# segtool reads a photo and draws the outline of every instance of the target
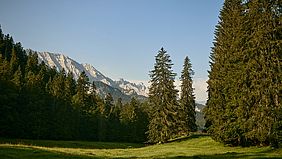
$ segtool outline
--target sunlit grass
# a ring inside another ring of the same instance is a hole
[[[193,137],[165,144],[158,145],[144,146],[138,144],[118,143],[88,142],[66,141],[44,141],[26,140],[16,143],[16,140],[7,141],[9,140],[2,141],[0,145],[0,158],[20,158],[24,159],[41,158],[109,158],[183,158],[253,158],[282,158],[282,149],[273,150],[271,147],[249,147],[245,148],[239,147],[228,147],[214,141],[209,136],[196,136]]]

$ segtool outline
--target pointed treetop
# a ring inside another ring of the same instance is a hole
[[[2,29],[0,24],[0,40],[3,40],[4,35],[3,34]]]

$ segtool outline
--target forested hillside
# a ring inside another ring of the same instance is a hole
[[[182,80],[180,99],[178,99],[178,90],[175,89],[174,82],[174,78],[175,74],[171,72],[172,63],[169,56],[163,48],[158,53],[156,60],[155,70],[151,71],[152,83],[149,92],[149,100],[141,102],[135,98],[131,98],[129,103],[123,102],[121,98],[115,101],[109,92],[103,99],[97,92],[97,87],[105,87],[102,82],[94,82],[90,83],[86,73],[83,70],[76,81],[71,72],[67,72],[63,69],[52,68],[46,65],[43,60],[39,65],[38,60],[38,54],[35,52],[26,53],[20,43],[15,43],[10,35],[4,35],[0,29],[0,118],[0,136],[7,138],[70,140],[118,141],[129,142],[143,142],[148,141],[152,143],[163,142],[182,136],[188,136],[190,132],[197,131],[196,118],[196,108],[195,99],[192,86],[192,78],[193,72],[189,57],[185,57],[181,79]]]
[[[67,73],[63,70],[59,72],[55,69],[50,68],[43,63],[38,64],[37,53],[31,53],[27,55],[20,43],[14,43],[13,38],[9,35],[4,35],[0,29],[0,137],[17,138],[42,139],[52,139],[67,140],[65,139],[80,140],[113,141],[118,141],[139,142],[146,141],[147,122],[146,103],[141,103],[133,98],[128,104],[123,104],[121,100],[114,102],[111,94],[108,94],[105,99],[100,98],[96,93],[96,87],[94,83],[89,83],[89,79],[83,71],[76,82],[71,73]]]

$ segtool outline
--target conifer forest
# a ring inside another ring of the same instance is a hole
[[[148,98],[142,100],[132,97],[130,101],[124,101],[120,98],[114,99],[110,93],[105,96],[100,95],[94,82],[90,82],[85,72],[82,72],[76,81],[72,73],[48,67],[44,62],[38,63],[38,53],[28,52],[20,42],[14,42],[12,36],[3,32],[0,27],[0,138],[54,140],[74,140],[146,143],[150,144],[165,143],[177,138],[190,135],[194,132],[200,131],[196,121],[196,106],[194,89],[192,85],[194,72],[191,61],[188,56],[183,57],[183,68],[179,76],[171,69],[174,64],[165,48],[160,48],[154,57],[154,64],[148,74],[150,81]],[[210,136],[214,140],[230,146],[270,146],[277,148],[282,146],[282,0],[225,0],[219,16],[219,20],[214,33],[214,40],[210,55],[210,66],[208,84],[208,99],[204,109],[205,127],[201,132]],[[181,83],[179,91],[175,85],[175,80],[180,78]]]
[[[14,43],[13,39],[9,34],[5,35],[1,32],[0,40],[1,46],[1,57],[0,74],[1,80],[0,91],[1,105],[0,136],[10,138],[42,139],[63,140],[79,140],[129,142],[148,142],[153,143],[162,142],[166,142],[170,139],[184,135],[197,130],[195,115],[195,101],[193,93],[191,76],[193,71],[188,57],[186,57],[183,70],[182,79],[183,89],[180,102],[177,99],[178,92],[173,85],[175,75],[171,69],[172,63],[169,56],[163,48],[157,54],[155,67],[150,74],[153,83],[150,92],[150,96],[148,101],[139,101],[133,97],[130,102],[124,103],[120,97],[115,102],[110,92],[106,97],[102,97],[97,93],[95,83],[90,83],[86,74],[83,71],[76,81],[71,73],[67,73],[63,70],[59,71],[54,68],[50,68],[43,62],[39,64],[37,54],[30,51],[28,55],[20,43]]]

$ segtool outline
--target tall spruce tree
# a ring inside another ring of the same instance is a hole
[[[243,87],[242,84],[244,76],[242,74],[242,69],[244,66],[242,58],[242,50],[244,50],[244,40],[245,36],[244,23],[244,9],[241,0],[226,0],[220,14],[220,21],[216,27],[214,47],[212,48],[211,59],[211,71],[209,72],[208,89],[208,97],[207,106],[205,110],[206,122],[211,124],[208,128],[210,133],[215,140],[230,144],[242,144],[242,132],[240,129],[240,123],[237,115],[243,113],[243,109],[237,109],[240,102],[240,91],[237,86]]]
[[[84,71],[80,74],[80,75],[77,81],[76,95],[73,96],[73,101],[81,110],[85,112],[86,111],[87,113],[88,108],[87,101],[88,97],[89,85],[90,87],[89,79]]]
[[[278,118],[277,112],[281,107],[281,23],[281,0],[250,1],[236,0],[226,0],[220,15],[220,21],[216,28],[214,45],[211,55],[211,71],[209,72],[208,89],[208,97],[207,106],[205,110],[205,116],[209,124],[208,129],[213,138],[224,143],[234,145],[262,145],[277,141],[279,137],[277,131],[273,128]]]
[[[64,89],[65,87],[64,83],[65,73],[66,72],[62,71],[56,75],[53,80],[51,86],[51,91],[50,93],[55,97],[58,99],[63,99],[63,97],[65,94],[66,93]]]
[[[112,111],[114,107],[114,101],[112,95],[109,93],[108,93],[105,98],[104,112],[102,113],[107,117],[108,117]]]
[[[69,102],[70,104],[71,99],[75,94],[76,82],[74,78],[72,73],[69,72],[66,77],[64,84],[64,90],[65,94],[64,95],[65,101]]]
[[[192,66],[189,58],[187,55],[184,61],[183,69],[181,73],[181,79],[180,77],[181,83],[181,90],[180,101],[180,105],[183,111],[183,122],[184,130],[187,131],[183,133],[185,134],[189,134],[187,133],[195,131],[197,130],[196,120],[195,101],[194,93],[192,85],[193,81],[192,80],[192,75],[194,75],[194,71],[192,70]]]
[[[148,137],[149,141],[153,143],[162,142],[166,142],[170,139],[178,135],[182,128],[181,127],[178,122],[180,121],[180,109],[177,101],[178,91],[175,89],[174,82],[176,74],[172,72],[172,62],[169,55],[167,53],[162,47],[156,56],[156,62],[153,69],[150,73],[151,80],[150,81],[151,85],[149,89],[149,100],[151,105],[150,120],[149,124]]]
[[[256,144],[274,144],[278,139],[276,131],[272,128],[278,120],[277,112],[282,108],[281,99],[282,101],[282,76],[281,63],[282,59],[281,55],[282,45],[282,28],[281,24],[282,12],[282,0],[269,0],[261,1],[255,0],[248,3],[249,11],[246,18],[251,19],[249,26],[253,26],[249,30],[250,34],[249,39],[246,44],[248,46],[244,53],[248,55],[248,58],[246,68],[249,78],[249,98],[252,103],[249,115],[250,116],[246,123],[247,130],[246,137],[251,140]]]

